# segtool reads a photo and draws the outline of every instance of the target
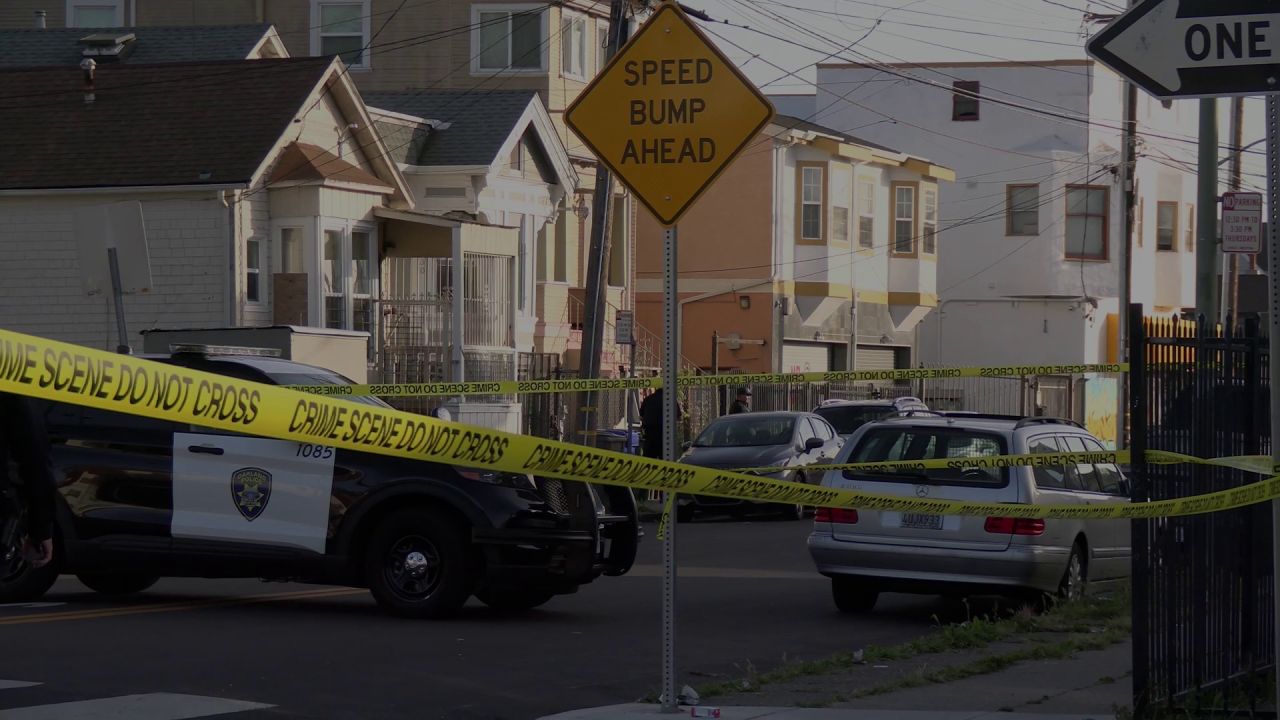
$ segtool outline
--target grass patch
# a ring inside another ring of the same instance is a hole
[[[1090,597],[1078,602],[1058,605],[1041,614],[1026,608],[998,617],[979,617],[955,624],[940,624],[936,631],[924,637],[893,646],[870,646],[860,651],[841,653],[820,659],[787,663],[767,672],[758,672],[748,662],[745,676],[697,687],[700,697],[707,698],[757,690],[767,685],[783,683],[800,678],[848,671],[859,665],[906,661],[919,656],[986,647],[993,643],[1018,636],[1040,634],[1070,634],[1067,638],[1035,643],[1013,651],[984,657],[964,666],[918,671],[881,685],[863,689],[825,701],[821,705],[935,683],[948,682],[1004,669],[1016,663],[1028,660],[1065,658],[1084,650],[1100,649],[1124,640],[1130,635],[1129,594],[1126,588],[1111,595]]]

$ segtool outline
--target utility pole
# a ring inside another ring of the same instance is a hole
[[[1242,183],[1242,158],[1244,107],[1244,98],[1236,96],[1231,99],[1231,146],[1232,150],[1230,170],[1229,189],[1234,192],[1240,190]],[[1223,324],[1234,323],[1238,315],[1239,287],[1239,257],[1237,253],[1223,254],[1224,264],[1224,281],[1225,289]]]
[[[612,218],[612,174],[603,163],[597,163],[595,186],[592,201],[592,217],[591,238],[587,262],[587,275],[584,301],[585,313],[582,341],[579,378],[596,379],[600,374],[605,318],[607,307],[606,274],[610,259],[610,226]],[[629,22],[626,15],[626,0],[611,0],[610,18],[605,62],[610,61],[629,37]],[[595,390],[580,395],[584,399],[578,409],[581,416],[580,441],[588,445],[595,429],[598,394]]]
[[[1219,294],[1216,287],[1218,246],[1217,233],[1217,219],[1218,185],[1217,180],[1218,158],[1217,102],[1215,98],[1200,99],[1198,169],[1198,241],[1196,247],[1196,312],[1211,322],[1218,317]]]

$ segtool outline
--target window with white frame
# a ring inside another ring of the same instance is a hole
[[[305,273],[304,258],[303,231],[302,227],[282,227],[279,234],[280,242],[280,273]]]
[[[246,240],[246,267],[245,285],[246,301],[251,302],[262,302],[263,296],[261,284],[262,251],[261,242],[257,237]]]
[[[567,77],[581,80],[585,80],[587,74],[588,52],[588,26],[586,17],[570,13],[564,12],[561,19],[560,37],[562,74]]]
[[[921,248],[924,254],[932,255],[936,253],[937,217],[938,199],[936,186],[926,185],[922,191],[923,206],[922,211]]]
[[[824,239],[824,223],[826,186],[825,179],[824,164],[802,165],[798,166],[799,176],[799,240],[814,243],[822,243]]]
[[[472,8],[473,17],[472,42],[473,71],[484,72],[502,70],[534,72],[545,70],[544,59],[544,39],[547,34],[545,25],[547,14],[540,6],[518,5],[512,6],[490,5],[477,5]]]
[[[321,290],[323,297],[321,326],[331,328],[370,332],[374,330],[373,297],[375,293],[374,269],[378,266],[375,238],[372,228],[358,225],[345,226],[328,224],[323,230],[321,242]]]
[[[121,27],[125,25],[124,12],[124,0],[67,0],[66,26],[76,28],[90,28]]]
[[[370,6],[372,0],[312,0],[310,25],[312,29],[312,54],[322,56],[339,55],[350,68],[369,68]]]
[[[894,200],[894,227],[893,252],[900,254],[914,254],[915,247],[916,189],[914,185],[896,184],[893,186]]]
[[[609,41],[608,26],[607,22],[601,20],[597,22],[596,67],[597,71],[603,69],[608,57],[608,47]]]
[[[1037,184],[1011,184],[1006,187],[1006,235],[1013,236],[1033,236],[1039,234],[1039,189]]]
[[[832,239],[834,243],[847,244],[849,241],[849,233],[850,229],[849,220],[850,216],[848,207],[833,206],[832,228]]]
[[[869,180],[859,179],[857,183],[858,240],[859,247],[866,249],[872,248],[874,244],[874,230],[875,184]]]

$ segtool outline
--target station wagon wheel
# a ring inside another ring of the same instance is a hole
[[[1060,583],[1058,593],[1059,599],[1065,602],[1069,602],[1081,599],[1084,594],[1087,580],[1086,567],[1083,549],[1078,541],[1072,549],[1066,569]]]
[[[451,516],[434,508],[413,508],[396,512],[381,521],[367,544],[365,556],[365,574],[371,592],[380,605],[391,613],[408,617],[427,618],[445,617],[454,613],[465,603],[473,586],[474,569],[468,559],[465,528]]]

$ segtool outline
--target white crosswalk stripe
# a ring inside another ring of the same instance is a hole
[[[272,708],[273,705],[232,699],[173,693],[149,693],[0,709],[0,720],[118,720],[125,718],[132,720],[183,720],[216,716]],[[0,690],[37,686],[41,683],[0,679]]]

